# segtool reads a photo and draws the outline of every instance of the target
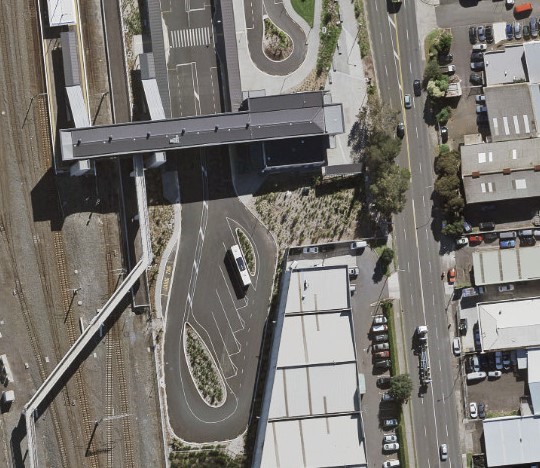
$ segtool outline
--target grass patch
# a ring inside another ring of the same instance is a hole
[[[468,468],[472,468],[473,464],[473,457],[472,453],[467,453],[467,466]]]
[[[320,42],[316,70],[317,76],[319,76],[330,68],[341,30],[341,26],[338,24],[339,20],[339,8],[338,3],[331,0],[323,0],[321,16],[321,23]]]
[[[194,380],[197,387],[207,402],[211,405],[217,405],[223,401],[224,395],[221,379],[208,350],[196,332],[188,325],[185,329],[186,335],[187,355]]]
[[[363,58],[370,55],[370,48],[369,37],[366,24],[365,15],[364,5],[363,0],[354,0],[354,13],[358,23],[358,27],[359,31],[358,36],[358,42],[360,49],[361,57]]]
[[[295,11],[309,24],[310,28],[314,27],[313,26],[314,20],[314,8],[315,4],[314,0],[291,0],[292,5]]]
[[[396,340],[396,333],[394,323],[394,315],[393,306],[392,302],[388,301],[381,304],[383,311],[388,320],[388,331],[390,348],[391,356],[391,375],[394,376],[399,375],[400,373],[399,363],[397,358],[398,352]]]
[[[234,468],[241,468],[244,464],[244,457],[240,455],[234,458],[229,455],[219,446],[193,447],[183,444],[176,439],[172,444],[172,450],[169,456],[170,464],[171,468],[213,467]]]
[[[398,440],[399,446],[399,452],[398,456],[400,463],[401,467],[408,467],[408,451],[406,435],[405,426],[403,420],[404,417],[402,409],[399,419],[399,424],[396,428],[396,435]]]
[[[516,416],[520,414],[519,410],[508,410],[504,411],[487,411],[486,413],[486,417],[489,418],[494,418],[512,416]]]
[[[256,268],[255,259],[253,247],[250,241],[241,229],[236,229],[236,232],[240,246],[243,254],[246,261],[246,264],[249,274],[253,276]]]

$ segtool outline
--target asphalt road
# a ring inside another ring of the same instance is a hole
[[[412,340],[416,325],[427,324],[429,331],[429,356],[433,382],[424,394],[419,394],[418,359],[409,348],[407,358],[409,371],[415,383],[415,389],[411,398],[414,429],[415,449],[417,466],[441,466],[438,453],[438,444],[447,443],[449,448],[449,459],[445,466],[461,465],[461,453],[457,409],[454,391],[460,384],[454,381],[448,328],[449,318],[446,313],[447,301],[443,284],[440,278],[441,267],[440,248],[433,236],[432,227],[433,156],[434,152],[429,133],[433,131],[424,124],[425,97],[415,98],[413,108],[405,112],[402,107],[403,94],[413,94],[412,82],[416,78],[421,79],[423,74],[423,64],[416,23],[415,4],[406,0],[397,13],[389,15],[385,4],[378,2],[368,2],[367,7],[370,23],[370,31],[378,81],[384,99],[395,109],[402,109],[406,132],[401,153],[398,160],[401,166],[411,168],[412,182],[408,195],[408,202],[403,212],[394,218],[394,229],[399,259],[401,296],[406,336]]]
[[[307,52],[306,37],[301,27],[295,22],[291,18],[286,11],[283,2],[274,0],[243,0],[246,23],[247,35],[249,52],[252,60],[259,69],[271,75],[277,75],[281,76],[289,74],[296,70],[300,66],[304,60]],[[278,62],[270,60],[263,52],[262,44],[264,31],[263,14],[266,14],[277,26],[288,34],[293,43],[293,51],[287,59]]]
[[[208,442],[232,439],[242,433],[247,426],[253,394],[263,329],[267,315],[276,255],[275,245],[268,233],[245,208],[231,191],[228,157],[225,149],[221,155],[216,148],[200,156],[186,154],[179,162],[180,183],[182,188],[182,237],[172,284],[165,339],[165,376],[170,422],[175,433],[183,439],[193,442]],[[210,350],[226,381],[228,397],[221,408],[211,408],[200,397],[187,370],[182,342],[183,325],[187,322],[195,328]],[[257,271],[245,298],[237,298],[224,261],[227,249],[235,242],[234,232],[239,226],[251,239],[256,251]]]

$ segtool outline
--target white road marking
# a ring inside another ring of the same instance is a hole
[[[448,426],[446,425],[445,425],[447,438],[449,435],[448,430]]]
[[[169,36],[170,48],[181,48],[199,46],[206,46],[211,44],[213,39],[212,36],[212,31],[210,27],[202,27],[198,28],[191,28],[176,30],[169,30]]]
[[[388,17],[389,24],[396,29],[396,27],[395,23],[392,19],[390,15],[386,16]]]
[[[409,38],[408,28],[406,31],[407,41]]]
[[[409,65],[411,76],[412,74],[412,64],[410,61]]]
[[[422,166],[420,161],[419,164],[419,172],[422,173]]]
[[[422,197],[424,208],[426,206],[425,199],[424,195],[422,195]]]
[[[388,78],[388,71],[385,63],[385,69],[386,75]]]
[[[406,240],[407,238],[407,234],[405,228],[403,232],[404,232],[404,236]]]
[[[376,11],[378,12],[377,2],[374,2]]]
[[[418,129],[419,128],[415,127],[416,133],[416,137],[419,138]]]

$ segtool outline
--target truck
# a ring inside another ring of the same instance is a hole
[[[427,341],[427,336],[428,330],[427,326],[423,325],[421,325],[417,327],[416,332],[418,340],[420,344],[425,344]]]
[[[447,66],[442,66],[440,67],[440,71],[445,74],[451,74],[455,73],[456,69],[455,65],[445,65]]]

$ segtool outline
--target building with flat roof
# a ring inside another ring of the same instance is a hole
[[[475,250],[472,255],[473,263],[474,281],[477,286],[513,282],[527,281],[540,279],[540,246],[533,246],[523,249],[499,249],[499,248]]]
[[[521,82],[529,80],[526,61],[525,52],[522,44],[507,45],[503,48],[497,50],[486,52],[484,56],[486,86],[490,86],[494,85]]]
[[[504,141],[461,146],[462,177],[467,203],[475,203],[490,202],[502,200],[526,198],[540,196],[540,138],[534,138]]]
[[[540,297],[533,298],[493,302],[477,303],[478,322],[482,351],[487,352],[540,346]]]
[[[359,380],[350,303],[349,279],[347,265],[339,265],[287,270],[283,277],[279,312],[270,360],[271,369],[266,382],[263,405],[258,428],[253,466],[273,468],[277,466],[306,467],[348,466],[367,467],[360,404]]]
[[[75,24],[76,22],[75,5],[74,0],[47,0],[47,7],[49,23],[49,27],[53,27],[71,25]]]

